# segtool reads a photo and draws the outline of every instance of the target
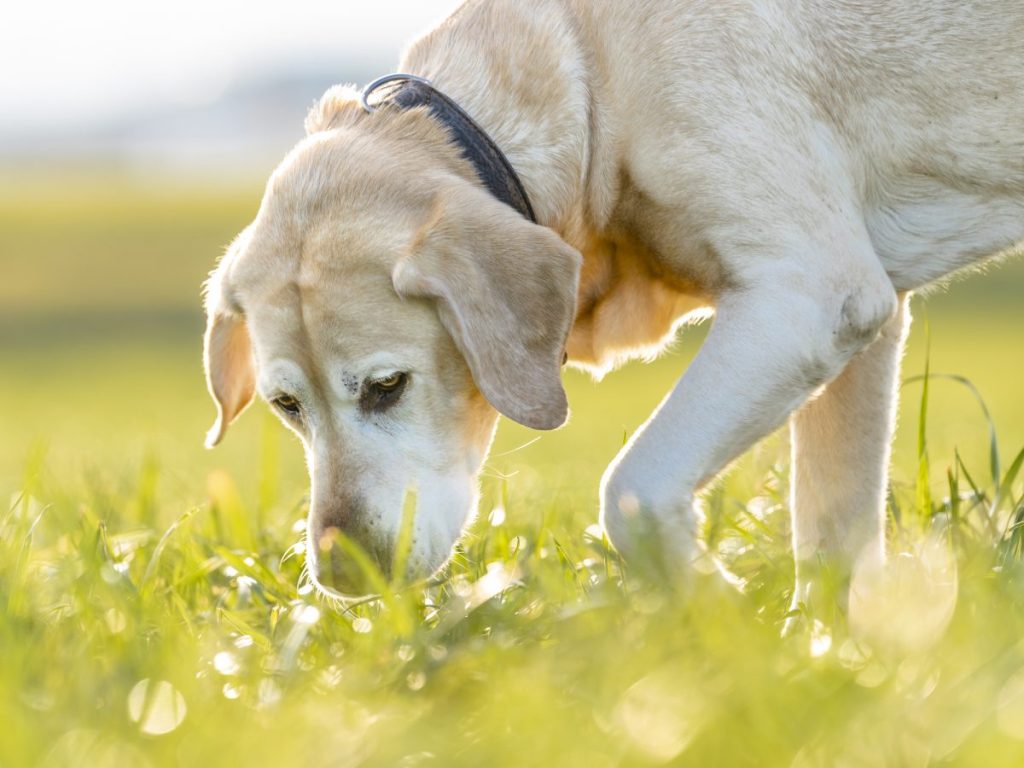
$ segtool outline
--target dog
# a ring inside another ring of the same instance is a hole
[[[1016,247],[1024,238],[1024,59],[1016,48],[1024,34],[1024,1],[880,0],[876,3],[648,0],[472,0],[408,48],[390,91],[332,87],[306,117],[307,134],[271,176],[258,215],[231,245],[206,286],[205,369],[219,415],[207,439],[212,447],[258,392],[304,442],[311,476],[307,558],[317,581],[357,591],[341,557],[327,556],[321,543],[337,529],[390,572],[409,492],[416,494],[406,575],[424,576],[442,567],[476,507],[477,477],[501,414],[536,430],[557,429],[569,414],[560,374],[564,362],[601,375],[628,359],[657,353],[693,317],[715,315],[706,341],[683,377],[607,469],[600,487],[600,522],[625,561],[655,553],[684,581],[698,552],[698,494],[738,456],[789,419],[792,433],[792,513],[797,605],[817,590],[821,561],[847,576],[857,562],[884,562],[887,472],[910,293]]]

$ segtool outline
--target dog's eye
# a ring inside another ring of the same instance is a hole
[[[405,377],[405,373],[396,373],[386,378],[374,381],[372,384],[378,391],[387,392],[395,390],[403,384]]]
[[[301,407],[299,403],[294,397],[287,395],[282,395],[272,400],[272,405],[291,418],[297,418],[301,416]]]
[[[360,406],[365,411],[383,411],[396,403],[400,397],[408,381],[408,374],[397,372],[389,376],[368,382],[360,399]]]

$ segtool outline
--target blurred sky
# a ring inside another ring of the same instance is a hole
[[[0,17],[0,102],[3,106],[0,127],[6,133],[61,129],[113,120],[136,109],[153,111],[214,102],[237,80],[279,71],[344,69],[345,65],[360,60],[367,70],[389,70],[396,65],[403,44],[457,7],[462,0],[295,0],[286,3],[261,0],[175,0],[157,3],[143,0],[11,0]]]

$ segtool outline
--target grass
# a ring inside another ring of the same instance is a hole
[[[490,493],[503,511],[487,509],[441,585],[416,585],[342,612],[322,603],[299,578],[302,557],[294,548],[305,513],[301,498],[245,504],[230,474],[211,475],[208,502],[181,512],[168,526],[154,498],[160,470],[145,462],[134,480],[117,487],[95,479],[68,491],[45,486],[42,457],[36,456],[0,524],[0,648],[0,712],[7,734],[0,744],[1,764],[138,764],[491,765],[752,764],[922,764],[947,760],[966,765],[1014,765],[1024,754],[1024,625],[1022,579],[1018,462],[1008,468],[1002,487],[973,490],[963,468],[950,481],[953,494],[926,510],[917,509],[909,492],[899,501],[903,520],[892,529],[902,571],[896,597],[879,593],[855,614],[855,631],[819,624],[790,638],[780,638],[791,577],[782,471],[769,471],[751,503],[719,497],[711,544],[747,587],[736,592],[714,574],[699,575],[692,595],[685,598],[629,577],[593,528],[589,504],[552,498],[542,483],[490,479]],[[274,474],[278,449],[270,439],[262,447],[260,473]],[[938,536],[939,549],[918,546],[922,530]]]
[[[254,192],[198,196],[161,190],[132,194],[114,188],[89,196],[62,195],[55,219],[39,214],[46,190],[0,209],[0,259],[19,287],[7,282],[0,350],[0,633],[0,766],[44,765],[566,765],[1019,765],[1024,757],[1024,485],[1024,409],[1019,396],[1020,267],[1015,266],[931,300],[928,389],[912,379],[926,370],[923,322],[911,341],[891,506],[892,579],[878,582],[865,575],[848,623],[809,619],[793,637],[781,637],[791,586],[784,436],[774,436],[746,457],[710,497],[704,540],[745,586],[728,587],[706,561],[688,595],[675,594],[623,568],[595,529],[595,481],[626,435],[654,406],[698,344],[699,334],[654,366],[628,368],[598,386],[570,374],[573,424],[544,437],[504,424],[482,483],[481,514],[445,580],[435,585],[396,585],[383,599],[341,611],[322,601],[300,580],[306,484],[300,452],[261,406],[245,416],[216,453],[200,451],[211,414],[198,369],[197,284],[217,251],[255,206]],[[966,372],[984,397],[998,442],[969,387],[940,375]]]

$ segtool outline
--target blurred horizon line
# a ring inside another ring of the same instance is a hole
[[[304,135],[303,123],[309,109],[328,87],[342,83],[365,84],[384,69],[379,56],[361,55],[343,62],[332,62],[314,66],[294,64],[280,68],[254,67],[237,77],[212,99],[195,103],[175,103],[171,101],[139,109],[125,107],[103,116],[57,124],[48,120],[45,125],[0,127],[0,178],[36,173],[117,173],[164,178],[246,180],[264,177]]]

